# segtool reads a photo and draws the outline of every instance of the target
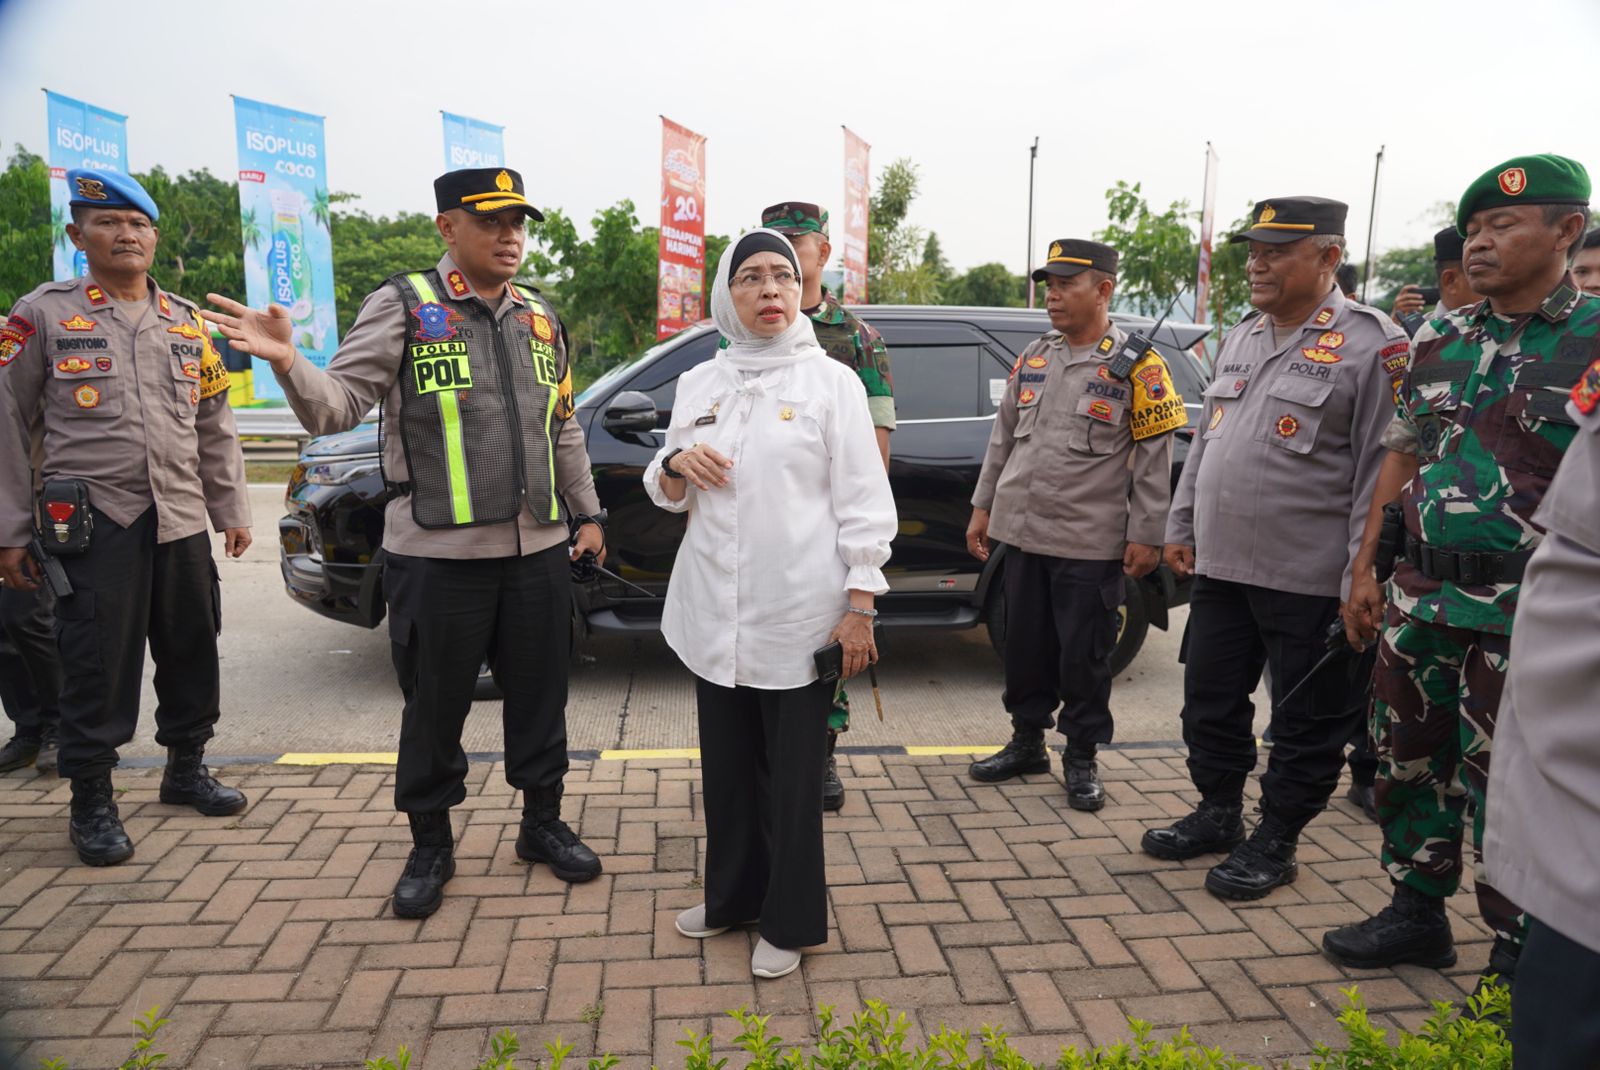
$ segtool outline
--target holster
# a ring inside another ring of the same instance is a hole
[[[81,555],[89,549],[92,535],[92,521],[88,487],[84,482],[77,480],[51,480],[44,484],[40,494],[38,509],[40,543],[49,554],[56,557]]]

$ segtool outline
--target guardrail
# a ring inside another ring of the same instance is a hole
[[[241,438],[289,439],[303,443],[314,436],[304,428],[292,410],[287,407],[259,407],[255,408],[237,408],[233,411]],[[366,416],[367,421],[376,420],[379,408],[375,407]]]

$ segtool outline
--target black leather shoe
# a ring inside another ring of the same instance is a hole
[[[1076,810],[1091,812],[1101,810],[1106,802],[1104,789],[1098,774],[1097,763],[1092,755],[1076,755],[1069,753],[1063,755],[1063,768],[1069,807]]]
[[[41,748],[41,736],[25,735],[18,733],[0,749],[0,772],[7,772],[34,764]]]
[[[58,729],[53,725],[47,725],[41,731],[39,749],[34,765],[36,771],[42,774],[53,776],[58,774],[59,750]]]
[[[1375,784],[1368,784],[1352,783],[1346,794],[1347,799],[1356,804],[1371,821],[1378,822],[1378,817],[1375,795]]]
[[[570,883],[586,882],[600,876],[603,867],[600,860],[560,818],[561,787],[529,794],[525,802],[524,815],[515,848],[518,857],[530,863],[544,862],[556,876]]]
[[[1244,828],[1242,818],[1242,803],[1227,805],[1203,800],[1195,811],[1167,827],[1148,830],[1142,838],[1141,846],[1145,853],[1167,860],[1184,860],[1208,853],[1230,851],[1244,840]]]
[[[1296,859],[1297,835],[1272,815],[1265,815],[1249,838],[1234,848],[1229,857],[1208,872],[1205,884],[1208,891],[1221,898],[1236,900],[1252,900],[1261,898],[1277,887],[1292,883],[1299,873]]]
[[[1048,773],[1051,767],[1050,754],[1044,743],[1044,732],[1037,729],[1016,728],[1009,743],[996,754],[974,762],[969,766],[969,775],[975,780],[988,783],[1004,781],[1019,775]]]
[[[844,788],[838,775],[834,751],[837,739],[837,732],[828,732],[827,755],[822,787],[822,806],[824,811],[836,811],[842,808],[844,801]]]
[[[1457,957],[1443,899],[1421,893],[1404,884],[1396,884],[1391,904],[1368,920],[1328,931],[1321,942],[1327,957],[1344,966],[1362,969],[1384,968],[1404,963],[1443,969],[1454,965]]]
[[[72,798],[69,837],[82,862],[91,866],[109,866],[125,861],[133,855],[134,848],[120,820],[109,773],[96,776],[73,779],[71,783]]]
[[[225,786],[212,776],[203,762],[203,748],[184,749],[169,746],[167,763],[159,791],[160,801],[165,804],[190,806],[205,816],[228,816],[242,811],[247,805],[246,796],[239,790]]]
[[[444,886],[455,874],[453,855],[453,838],[448,811],[408,814],[414,845],[393,893],[392,908],[396,918],[425,918],[436,912],[442,903]]]

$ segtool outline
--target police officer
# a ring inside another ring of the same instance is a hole
[[[114,801],[111,772],[136,727],[146,641],[157,664],[157,741],[169,751],[159,799],[221,817],[244,809],[246,797],[210,776],[202,757],[219,715],[219,587],[206,520],[223,533],[226,553],[238,558],[251,543],[243,457],[227,396],[228,375],[193,304],[158,287],[148,274],[158,242],[158,208],[137,181],[115,172],[68,172],[72,218],[67,235],[86,256],[90,273],[84,278],[45,284],[18,302],[0,334],[0,573],[8,587],[31,592],[39,586],[39,568],[26,549],[35,514],[30,442],[34,421],[41,422],[42,482],[76,481],[87,490],[87,516],[75,507],[69,523],[92,522],[86,553],[59,557],[73,591],[56,605],[59,651],[65,677],[60,699],[60,773],[72,781],[70,836],[82,861],[91,865],[113,865],[134,854]]]
[[[47,588],[27,592],[0,584],[0,705],[15,727],[13,738],[0,750],[0,773],[31,765],[40,773],[55,774],[59,755],[59,701],[61,673],[55,637],[54,598]]]
[[[1186,424],[1186,409],[1161,356],[1149,348],[1129,371],[1114,375],[1112,362],[1128,338],[1107,316],[1118,267],[1118,251],[1090,240],[1064,239],[1053,242],[1033,281],[1047,283],[1046,303],[1052,330],[1023,350],[999,406],[975,494],[967,535],[968,550],[982,562],[989,558],[991,537],[1009,546],[1002,573],[1006,600],[1005,707],[1011,715],[1014,736],[1000,752],[970,765],[970,776],[987,783],[1050,770],[1044,733],[1053,723],[1066,738],[1063,765],[1069,807],[1087,812],[1102,809],[1106,798],[1095,760],[1098,746],[1112,741],[1110,656],[1115,645],[1125,575],[1139,578],[1157,568],[1170,498],[1171,432]]]
[[[1332,279],[1343,252],[1346,204],[1322,198],[1296,197],[1257,202],[1247,228],[1229,240],[1249,243],[1247,269],[1254,311],[1229,333],[1219,353],[1197,436],[1185,464],[1168,522],[1166,560],[1179,577],[1194,573],[1182,720],[1190,773],[1202,797],[1200,807],[1171,826],[1146,831],[1142,849],[1159,858],[1184,859],[1222,850],[1232,853],[1206,875],[1207,890],[1222,898],[1253,899],[1295,879],[1298,834],[1324,807],[1339,777],[1343,746],[1358,724],[1359,710],[1348,703],[1348,675],[1340,666],[1324,668],[1286,702],[1283,697],[1308,675],[1324,654],[1326,633],[1337,615],[1381,456],[1380,439],[1393,411],[1393,374],[1404,365],[1408,344],[1399,328],[1375,309],[1347,301]],[[1242,822],[1243,786],[1256,761],[1250,699],[1263,659],[1270,670],[1274,743],[1261,783],[1263,816],[1248,840]]]
[[[787,235],[797,255],[802,280],[801,311],[811,319],[817,342],[828,354],[856,372],[865,389],[879,447],[886,469],[889,461],[889,438],[895,427],[895,407],[887,347],[878,332],[845,308],[822,283],[822,274],[831,256],[828,213],[812,202],[787,201],[762,210],[762,226]],[[829,716],[828,751],[823,783],[823,809],[840,810],[844,801],[844,789],[836,770],[835,747],[839,733],[849,730],[849,698],[841,681]]]
[[[1482,299],[1471,287],[1462,263],[1464,240],[1452,224],[1436,233],[1433,240],[1435,253],[1434,264],[1439,297],[1431,313],[1424,314],[1421,289],[1412,283],[1403,286],[1396,297],[1391,317],[1412,336],[1430,319],[1442,318],[1449,310],[1476,303]]]
[[[533,288],[513,282],[522,264],[528,221],[544,217],[526,198],[521,175],[507,168],[455,170],[435,180],[436,226],[449,250],[433,269],[394,275],[368,297],[326,371],[297,355],[286,310],[274,304],[264,313],[210,294],[221,313],[207,312],[238,349],[269,361],[301,423],[318,435],[352,428],[381,398],[384,478],[397,492],[386,507],[384,583],[394,660],[404,697],[395,796],[397,809],[407,814],[415,846],[394,891],[393,910],[399,917],[425,917],[437,910],[455,869],[449,809],[463,801],[468,763],[460,741],[480,665],[487,658],[503,696],[507,781],[525,794],[517,856],[546,864],[564,881],[588,881],[601,873],[601,862],[559,817],[567,758],[565,711],[571,611],[571,556],[604,550],[588,456],[574,412],[565,333],[549,302]],[[569,522],[578,524],[569,556]]]
[[[1580,294],[1567,268],[1588,219],[1589,176],[1576,161],[1547,155],[1514,158],[1478,177],[1459,200],[1457,228],[1465,238],[1465,273],[1485,301],[1447,313],[1419,331],[1371,508],[1345,617],[1354,640],[1370,641],[1383,625],[1375,681],[1374,723],[1380,758],[1377,804],[1384,831],[1383,862],[1394,884],[1393,903],[1373,918],[1325,933],[1323,947],[1338,962],[1360,968],[1412,963],[1442,967],[1456,961],[1444,900],[1459,887],[1464,814],[1472,806],[1474,850],[1481,845],[1492,736],[1511,644],[1512,622],[1525,567],[1543,532],[1533,516],[1576,429],[1563,402],[1596,353],[1600,300]],[[1488,971],[1510,982],[1526,927],[1517,906],[1489,881],[1475,883],[1480,910],[1496,937]],[[1383,506],[1398,499],[1405,509],[1405,555],[1392,578],[1387,609],[1373,572]]]
[[[1586,234],[1580,249],[1573,260],[1572,269],[1575,280],[1582,291],[1589,294],[1600,295],[1600,228],[1595,228]]]
[[[1594,909],[1600,883],[1600,718],[1595,717],[1594,682],[1600,675],[1600,359],[1596,359],[1573,390],[1565,410],[1579,429],[1534,517],[1548,532],[1528,562],[1516,613],[1508,674],[1494,740],[1495,756],[1484,845],[1486,871],[1495,886],[1528,910],[1528,933],[1513,995],[1513,1038],[1517,1067],[1538,1070],[1600,1066],[1600,935],[1600,917]]]

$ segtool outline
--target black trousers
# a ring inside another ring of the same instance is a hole
[[[1376,663],[1378,644],[1374,642],[1358,656],[1353,665],[1348,691],[1351,718],[1355,721],[1347,760],[1353,780],[1356,784],[1371,785],[1375,783],[1378,762],[1372,734],[1371,714],[1373,694],[1373,676]]]
[[[707,833],[705,888],[708,926],[727,926],[760,919],[760,935],[775,947],[791,949],[822,944],[828,937],[821,787],[826,755],[827,722],[835,685],[819,682],[786,691],[722,687],[696,677],[696,688]]]
[[[1123,585],[1122,562],[1058,558],[1010,549],[1003,573],[1006,597],[1005,684],[1003,703],[1015,727],[1046,730],[1054,725],[1067,739],[1069,749],[1111,743],[1114,728],[1109,702],[1112,680],[1110,657],[1115,645]]]
[[[1348,697],[1351,660],[1336,661],[1323,669],[1285,705],[1280,697],[1300,682],[1325,653],[1324,634],[1339,610],[1337,597],[1304,595],[1197,576],[1192,590],[1182,720],[1191,777],[1205,799],[1236,804],[1257,761],[1250,694],[1258,683],[1263,660],[1270,672],[1274,745],[1261,781],[1264,807],[1297,831],[1324,808],[1343,767],[1343,752],[1357,721]]]
[[[108,773],[118,762],[117,748],[131,740],[137,725],[146,642],[155,664],[157,743],[167,747],[201,747],[212,738],[219,715],[220,690],[217,639],[220,629],[220,588],[208,532],[157,544],[157,514],[153,505],[125,528],[91,507],[94,527],[90,549],[82,555],[60,558],[74,591],[56,604],[58,647],[62,671],[59,769],[62,777],[89,777]]]
[[[1600,1065],[1600,953],[1569,939],[1530,915],[1526,940],[1519,959],[1512,996],[1512,1038],[1515,1070],[1592,1070]]]
[[[0,586],[0,705],[20,736],[36,738],[44,728],[57,726],[60,713],[61,670],[55,635],[54,597],[48,587],[42,585],[38,591],[30,592]]]
[[[404,699],[395,794],[395,807],[402,812],[437,812],[459,804],[465,797],[464,778],[469,765],[460,741],[481,664],[487,659],[502,694],[507,781],[530,797],[558,797],[568,765],[565,712],[571,637],[571,575],[567,547],[562,544],[525,556],[464,560],[386,554],[383,578],[394,664]]]

